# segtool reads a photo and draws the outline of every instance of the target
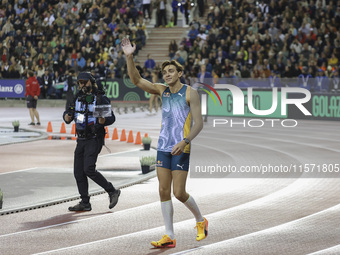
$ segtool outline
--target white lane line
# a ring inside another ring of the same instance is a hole
[[[100,155],[97,157],[99,158],[111,156],[118,155],[126,153],[134,152],[136,151],[140,151],[140,149],[131,149],[129,150],[124,151],[120,152],[117,152],[108,154]],[[26,171],[34,170],[40,168],[45,168],[43,167],[35,167],[33,168],[22,169],[20,170],[14,171],[2,173],[0,173],[0,175],[15,173]],[[51,167],[46,167],[49,168]],[[65,169],[64,167],[63,169]]]
[[[203,246],[195,248],[182,251],[175,253],[170,253],[170,255],[180,255],[195,251],[202,249],[202,247],[205,247]]]
[[[294,155],[288,152],[283,151],[279,149],[272,148],[267,146],[265,146],[258,144],[253,144],[246,142],[240,141],[236,141],[231,139],[217,138],[205,136],[200,136],[200,138],[206,139],[210,139],[221,141],[227,141],[235,143],[243,144],[249,146],[257,147],[272,151],[274,151],[285,155],[291,158],[297,160],[295,161],[301,162],[300,159],[297,158],[297,155]],[[199,144],[200,146],[204,146],[204,145],[198,142],[194,144]],[[221,149],[220,151],[222,151]]]
[[[283,139],[274,138],[270,138],[267,136],[261,136],[261,139],[265,139],[271,141],[277,141],[286,143],[291,144],[293,143],[294,144],[302,145],[310,147],[315,147],[315,148],[328,150],[336,152],[340,152],[340,150],[338,150],[330,148],[323,146],[318,145],[311,143],[306,143],[294,141]],[[241,134],[243,135],[233,134],[233,136],[244,137],[254,138],[254,136],[247,135]],[[248,145],[257,146],[259,145],[256,145],[247,143]],[[215,134],[217,133],[211,132],[206,132],[211,134]],[[222,140],[217,138],[208,137],[211,138],[211,139],[215,139]],[[227,139],[228,141],[232,141],[234,140]],[[236,142],[242,143],[243,142],[235,141]],[[207,138],[207,136],[202,136],[206,138]],[[222,139],[223,140],[225,140],[226,139]],[[325,139],[320,139],[323,140]],[[334,141],[333,139],[332,141]]]
[[[142,149],[130,149],[130,150],[119,152],[107,154],[101,155],[100,154],[99,158],[104,157],[112,156],[117,155],[118,155],[131,152],[139,151]]]
[[[319,255],[326,254],[324,255],[335,254],[340,254],[340,245],[335,245],[337,246],[334,246],[321,250],[311,253],[307,254],[310,255]]]
[[[39,255],[46,254],[68,250],[96,244],[108,241],[112,241],[116,239],[134,236],[135,235],[143,235],[151,233],[155,233],[155,231],[164,231],[164,226],[154,228],[135,232],[123,235],[99,240],[61,248],[34,254],[35,255]],[[330,210],[336,209],[340,208],[340,204],[332,207],[304,217],[291,221],[269,228],[244,235],[229,239],[217,242],[212,244],[206,245],[199,247],[201,249],[206,248],[213,247],[217,244],[222,244],[231,240],[235,240],[246,237],[258,234],[259,233],[264,233],[272,230],[278,227],[282,227],[286,225],[292,224],[317,216]],[[262,202],[263,203],[267,200],[272,199],[269,197],[278,192],[275,192],[268,196],[252,201],[249,203],[244,204],[231,208],[205,215],[205,217],[218,217],[223,214],[230,210],[242,209],[242,207],[252,207],[258,205]],[[191,224],[193,219],[188,219],[190,220],[181,221],[174,224],[174,227],[179,228],[183,226],[183,224]],[[282,193],[296,192],[291,190],[284,191],[287,187],[282,190],[277,191]],[[301,185],[295,185],[297,189],[301,188]],[[304,185],[310,188],[310,185],[306,184]],[[180,252],[185,252],[189,252],[189,250]]]
[[[0,175],[8,174],[13,173],[15,173],[27,171],[38,169],[40,167],[33,167],[35,168],[30,168],[18,170],[10,172],[0,173]]]
[[[332,207],[326,209],[307,216],[288,222],[281,224],[262,230],[239,236],[225,240],[205,245],[204,245],[198,248],[201,249],[213,248],[217,246],[215,245],[222,245],[227,243],[231,241],[235,241],[241,239],[254,236],[260,234],[267,233],[273,231],[278,228],[289,228],[289,226],[303,222],[311,218],[318,217],[319,215],[321,216],[326,213],[333,210],[338,210],[340,209],[340,205],[339,204]],[[190,249],[176,253],[172,253],[171,255],[176,255],[185,254],[190,252],[194,249]],[[340,247],[340,245],[336,246],[333,247]],[[330,248],[326,249],[327,250]]]

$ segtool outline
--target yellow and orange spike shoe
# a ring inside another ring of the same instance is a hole
[[[205,217],[203,222],[197,222],[195,229],[196,227],[197,229],[197,235],[196,240],[199,241],[205,239],[208,235],[208,222]]]
[[[175,248],[176,244],[176,239],[172,240],[168,235],[163,235],[162,239],[158,241],[152,241],[151,243],[154,247],[159,248]]]

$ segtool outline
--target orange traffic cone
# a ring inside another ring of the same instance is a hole
[[[76,137],[72,137],[71,140],[77,140],[77,138]]]
[[[148,137],[148,133],[145,133],[144,137]]]
[[[127,143],[133,143],[134,141],[133,135],[133,131],[131,129],[129,132]]]
[[[114,128],[114,130],[112,136],[112,140],[117,140],[118,138],[118,133],[117,128]]]
[[[109,138],[109,136],[108,127],[105,127],[105,131],[106,133],[105,138]]]
[[[61,125],[60,133],[66,133],[65,123],[63,121]]]
[[[75,123],[73,123],[72,127],[71,134],[75,134]]]
[[[47,132],[53,132],[52,125],[51,126],[51,121],[48,122]]]
[[[125,129],[123,129],[121,135],[120,141],[126,141],[126,136]]]
[[[142,144],[141,137],[141,135],[139,131],[138,130],[136,137],[135,144],[139,144],[138,145]]]
[[[59,139],[63,140],[66,140],[66,137],[62,137]]]

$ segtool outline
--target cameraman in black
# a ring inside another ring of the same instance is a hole
[[[71,211],[91,211],[90,198],[88,192],[88,177],[104,189],[109,195],[109,208],[111,209],[117,204],[121,191],[114,188],[112,183],[108,182],[104,176],[95,169],[98,156],[104,144],[105,134],[105,126],[112,125],[115,121],[115,117],[112,111],[109,117],[94,117],[94,107],[98,105],[109,105],[110,101],[104,94],[103,89],[98,87],[95,79],[90,72],[80,72],[77,78],[78,88],[79,92],[76,94],[74,104],[72,105],[64,112],[63,117],[64,121],[68,124],[74,120],[76,124],[77,144],[74,155],[74,174],[77,184],[78,190],[80,194],[81,200],[77,205],[67,208]]]

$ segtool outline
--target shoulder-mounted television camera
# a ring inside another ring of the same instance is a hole
[[[84,94],[80,93],[82,94],[78,95],[78,98],[77,98],[79,102],[84,103],[92,104],[93,103],[95,99],[95,95],[91,94]]]

